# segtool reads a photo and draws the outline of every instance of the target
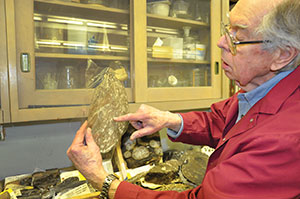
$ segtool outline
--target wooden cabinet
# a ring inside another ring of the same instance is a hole
[[[228,86],[220,67],[220,50],[215,46],[221,34],[220,25],[222,14],[228,7],[220,0],[189,0],[191,10],[185,13],[175,13],[174,0],[171,6],[171,10],[168,16],[153,14],[149,2],[138,0],[123,0],[103,1],[108,5],[88,4],[88,0],[75,2],[70,0],[5,0],[7,46],[1,46],[1,50],[7,52],[8,62],[1,65],[8,65],[9,73],[9,94],[11,106],[11,122],[17,122],[41,120],[49,120],[86,117],[93,90],[87,86],[93,72],[95,76],[104,68],[108,66],[125,68],[128,77],[124,82],[131,111],[136,110],[141,103],[146,103],[165,110],[178,110],[204,108],[228,95]],[[206,55],[198,58],[194,54],[191,58],[185,57],[184,42],[188,36],[193,38],[195,46],[204,46]],[[186,27],[190,30],[189,35],[185,35],[183,31]]]
[[[4,0],[0,0],[0,51],[0,80],[1,84],[0,93],[0,124],[4,123],[8,123],[10,120],[9,102],[8,85],[9,87],[8,80],[8,76],[7,57],[7,53],[6,49],[7,43],[6,44],[6,39],[5,12],[5,7]]]

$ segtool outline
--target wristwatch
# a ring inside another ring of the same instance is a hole
[[[119,179],[113,174],[109,174],[105,179],[103,183],[102,189],[100,195],[100,199],[109,199],[108,193],[109,191],[109,187],[110,189],[111,184],[114,180]]]

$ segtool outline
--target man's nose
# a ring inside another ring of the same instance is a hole
[[[229,49],[226,39],[225,35],[222,35],[219,39],[219,40],[217,44],[218,47],[222,49],[229,50]]]

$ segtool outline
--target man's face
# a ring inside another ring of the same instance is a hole
[[[271,53],[262,49],[262,43],[254,44],[245,44],[236,46],[237,51],[236,55],[232,55],[229,49],[225,36],[222,36],[217,44],[222,50],[222,66],[227,77],[235,81],[237,85],[246,91],[250,91],[263,83],[273,77],[276,74],[270,70],[275,58]],[[246,41],[261,40],[262,38],[254,34],[256,28],[260,23],[263,16],[267,13],[269,8],[265,0],[240,0],[233,9],[230,14],[230,33],[239,41]],[[266,1],[271,3],[272,0]]]

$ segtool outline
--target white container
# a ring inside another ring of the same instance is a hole
[[[149,3],[150,11],[151,14],[154,14],[162,16],[169,16],[170,4],[168,1],[159,1],[157,2],[153,2]]]
[[[163,40],[163,46],[169,46],[173,48],[173,59],[183,59],[183,38],[172,37],[168,37],[164,39]]]
[[[196,44],[196,60],[201,60],[201,61],[205,60],[206,50],[206,45],[202,44]]]

